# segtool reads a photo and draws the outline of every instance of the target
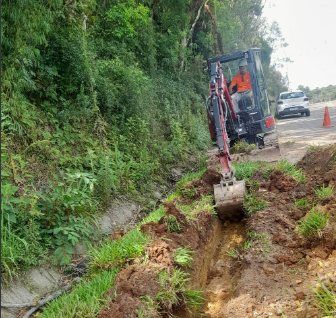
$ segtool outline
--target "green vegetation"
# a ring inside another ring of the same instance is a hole
[[[329,197],[333,195],[333,191],[334,189],[333,185],[332,187],[324,187],[324,184],[320,189],[316,189],[315,192],[316,195],[318,199],[321,199]]]
[[[144,253],[144,248],[145,244],[149,242],[150,238],[138,229],[134,229],[117,241],[107,240],[101,243],[101,245],[91,249],[89,253],[91,260],[91,269],[109,269],[118,266],[122,265],[128,261],[137,257]]]
[[[336,85],[330,85],[326,87],[311,89],[307,86],[305,87],[299,84],[298,89],[303,91],[309,99],[311,103],[325,102],[335,100],[336,98]]]
[[[247,250],[251,247],[253,242],[257,243],[255,247],[256,249],[258,254],[265,253],[267,253],[272,243],[271,236],[267,233],[263,233],[265,232],[260,233],[253,231],[247,231],[247,235],[248,237],[244,244],[245,250]]]
[[[323,316],[330,317],[334,317],[336,314],[336,284],[330,281],[326,284],[325,284],[320,281],[320,288],[318,288],[314,289],[315,297],[315,301],[317,305],[323,312]]]
[[[291,146],[296,142],[293,141],[287,141],[283,144],[285,147],[289,147]]]
[[[319,208],[314,207],[310,212],[306,218],[300,221],[298,226],[299,228],[299,232],[305,237],[310,238],[317,237],[321,238],[323,235],[323,229],[327,226],[328,222],[328,219],[329,215],[327,214],[322,214]]]
[[[160,205],[160,207],[158,209],[151,213],[146,217],[139,223],[137,224],[136,229],[138,229],[139,230],[142,224],[148,223],[152,221],[153,222],[157,223],[162,217],[166,215],[165,209],[163,205]]]
[[[243,253],[247,251],[254,245],[254,248],[257,250],[258,254],[264,253],[268,253],[271,243],[271,239],[269,234],[265,233],[260,233],[253,231],[247,231],[247,238],[244,243],[235,248],[232,248],[225,253],[225,255],[234,258],[234,259],[243,260]]]
[[[312,153],[317,152],[321,150],[321,147],[319,146],[309,145],[307,149],[307,153]]]
[[[1,267],[2,271],[7,272],[10,279],[14,274],[19,262],[23,262],[25,256],[28,252],[28,245],[26,241],[22,239],[17,235],[15,233],[11,228],[11,223],[9,222],[5,225],[4,218],[4,213],[1,214]]]
[[[257,170],[264,170],[265,168],[265,164],[261,162],[241,162],[237,163],[233,163],[233,164],[235,171],[235,175],[237,178],[238,179],[243,179],[248,182],[249,180],[254,174]]]
[[[179,269],[174,269],[172,273],[168,273],[165,269],[159,275],[159,281],[161,287],[159,293],[155,295],[155,299],[160,303],[160,307],[165,309],[171,310],[173,305],[180,302],[178,294],[184,293],[186,288],[185,284],[189,281],[189,274],[186,273]]]
[[[105,292],[113,286],[115,278],[120,270],[121,269],[117,267],[107,271],[101,271],[93,276],[89,279],[87,278],[81,281],[72,289],[70,293],[66,293],[61,296],[55,301],[51,302],[39,315],[39,317],[44,318],[60,317],[67,318],[88,317],[93,318],[97,316],[103,306],[111,300],[104,297]]]
[[[224,254],[227,256],[237,259],[243,259],[243,257],[239,248],[233,248],[229,250]]]
[[[185,301],[187,306],[192,312],[196,312],[202,305],[203,304],[205,299],[202,296],[202,292],[201,290],[197,290],[187,289],[184,293]]]
[[[298,200],[295,200],[294,205],[294,207],[303,208],[305,208],[309,206],[310,205],[307,199],[306,198],[302,198]]]
[[[236,142],[231,148],[230,146],[230,153],[247,153],[247,154],[251,152],[252,150],[256,148],[255,144],[246,144],[242,141],[238,141],[240,142]]]
[[[291,176],[295,179],[300,183],[303,183],[305,180],[302,170],[303,169],[297,169],[295,165],[294,164],[290,164],[286,159],[283,159],[276,165],[276,169],[281,171],[282,172]]]
[[[137,312],[136,312],[139,318],[156,318],[159,310],[160,310],[160,307],[158,303],[151,297],[147,295],[140,297],[141,300],[144,304],[144,306],[138,309]]]
[[[189,280],[188,274],[178,269],[174,269],[172,273],[169,273],[165,270],[160,272],[158,277],[160,282],[160,291],[154,297],[144,296],[140,298],[145,305],[137,311],[138,317],[157,317],[159,313],[165,312],[172,309],[173,305],[177,305],[185,302],[188,308],[191,312],[195,312],[203,304],[204,300],[201,290],[194,290],[186,287],[186,284]]]
[[[194,252],[192,251],[182,247],[178,247],[175,252],[174,259],[175,263],[181,266],[190,267],[193,260],[193,257],[190,255]]]
[[[214,200],[214,195],[207,195],[201,197],[200,200],[194,201],[187,205],[177,204],[178,208],[180,208],[186,215],[188,219],[197,219],[197,215],[203,211],[207,211],[207,213],[209,213],[213,215],[216,215]]]
[[[39,317],[95,317],[107,300],[103,298],[105,291],[111,287],[120,268],[135,258],[144,255],[145,245],[151,240],[139,230],[139,225],[117,242],[102,239],[97,229],[97,217],[118,195],[126,195],[145,204],[151,200],[151,194],[157,184],[164,184],[171,174],[171,168],[177,165],[185,172],[199,170],[204,167],[204,153],[211,143],[208,131],[204,102],[208,93],[208,74],[204,69],[204,63],[208,57],[251,47],[261,47],[268,89],[273,94],[282,87],[280,74],[270,63],[273,44],[282,41],[280,31],[274,23],[271,29],[261,17],[263,5],[259,0],[225,1],[202,2],[196,1],[154,1],[114,0],[52,1],[16,0],[2,4],[1,21],[1,171],[1,224],[2,274],[10,278],[18,271],[39,264],[45,260],[64,265],[69,264],[76,244],[81,241],[90,248],[91,277],[86,277],[70,292],[58,298],[40,313]],[[171,274],[161,274],[162,291],[151,306],[155,309],[158,302],[167,308],[178,301],[176,294],[182,292],[192,308],[202,302],[197,291],[192,292],[186,289],[184,284],[188,279],[185,273],[177,270]],[[207,196],[194,205],[188,216],[192,218],[205,209],[214,212],[213,197]],[[143,222],[157,221],[166,214],[161,206]],[[181,230],[179,223],[170,222],[171,230]],[[95,249],[89,244],[97,240],[101,242]]]
[[[165,221],[164,221],[167,227],[169,232],[174,232],[178,233],[182,231],[183,226],[184,225],[179,223],[174,215],[169,215],[165,217]]]
[[[256,212],[264,209],[267,205],[267,201],[264,200],[260,198],[255,197],[251,194],[246,194],[244,199],[243,206],[244,209],[247,215],[247,216],[251,216]]]
[[[263,209],[267,206],[267,201],[260,198],[256,197],[253,190],[259,187],[260,183],[255,181],[250,180],[253,176],[255,172],[259,170],[264,172],[264,174],[267,178],[267,174],[270,174],[271,168],[262,162],[241,162],[239,163],[234,163],[233,165],[235,169],[237,179],[244,179],[249,187],[248,193],[246,194],[244,199],[243,206],[245,212],[248,216],[252,216],[256,212]]]
[[[189,173],[183,176],[181,180],[177,183],[177,190],[180,190],[191,181],[195,180],[196,179],[200,179],[205,172],[206,170],[205,166],[204,168],[199,171],[195,172]],[[176,192],[179,194],[180,194],[178,191]]]

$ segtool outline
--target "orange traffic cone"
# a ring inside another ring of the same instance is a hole
[[[325,110],[324,119],[323,123],[323,127],[332,127],[330,118],[328,108],[326,105]]]

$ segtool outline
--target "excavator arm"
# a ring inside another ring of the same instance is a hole
[[[214,185],[214,195],[217,208],[217,213],[222,221],[239,219],[241,215],[243,202],[245,193],[245,181],[236,181],[234,168],[231,163],[231,159],[229,151],[229,147],[230,141],[227,132],[227,126],[228,122],[233,122],[236,118],[232,102],[222,69],[220,62],[211,64],[211,70],[209,87],[210,95],[207,100],[207,108],[210,132],[212,139],[218,144],[218,154],[221,171],[221,180],[220,184]]]

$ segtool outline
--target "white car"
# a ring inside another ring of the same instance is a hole
[[[285,92],[281,92],[277,100],[276,109],[276,118],[280,118],[285,115],[299,114],[303,115],[310,116],[309,100],[305,94],[302,91],[299,90],[295,91]]]

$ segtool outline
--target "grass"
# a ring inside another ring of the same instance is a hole
[[[246,214],[249,216],[251,216],[258,211],[262,210],[267,206],[268,202],[259,198],[255,198],[252,194],[247,194],[244,199],[243,206],[244,209]]]
[[[252,150],[256,148],[255,144],[246,144],[242,141],[238,141],[231,147],[230,148],[230,153],[245,153],[247,154],[251,152]]]
[[[212,195],[205,195],[207,196],[202,196],[200,200],[191,202],[189,205],[177,204],[177,207],[185,213],[187,218],[190,220],[195,220],[197,219],[197,215],[202,212],[205,211],[211,214],[212,215],[216,215],[214,200],[214,196]]]
[[[307,153],[312,153],[316,152],[320,151],[322,151],[320,150],[324,148],[322,148],[319,146],[309,145],[307,149]]]
[[[187,183],[196,179],[200,179],[205,172],[206,170],[206,168],[203,169],[197,172],[186,174],[177,184],[177,190],[179,190],[184,187]]]
[[[282,172],[291,176],[295,179],[300,183],[304,183],[305,179],[304,175],[303,174],[302,169],[298,169],[297,170],[296,165],[291,164],[285,159],[284,159],[277,163],[277,164],[275,168],[276,169],[281,171]]]
[[[214,215],[216,214],[215,210],[214,197],[213,195],[209,195],[205,196],[201,196],[203,197],[198,201],[193,202],[191,206],[191,209],[189,217],[192,219],[193,218],[197,216],[200,212],[205,211],[209,212],[210,214]]]
[[[163,205],[160,205],[160,207],[158,209],[151,213],[139,223],[138,223],[136,228],[139,229],[140,229],[141,225],[151,222],[153,222],[158,223],[161,218],[166,215],[165,209]]]
[[[324,184],[320,189],[316,189],[315,192],[315,193],[319,200],[320,199],[321,199],[329,197],[333,195],[334,186],[330,187],[324,187]]]
[[[285,147],[289,147],[291,146],[296,142],[293,141],[287,141],[283,144]]]
[[[195,252],[182,247],[178,247],[175,252],[174,259],[175,263],[181,266],[184,266],[190,268],[193,260],[193,257],[190,255]]]
[[[306,198],[302,198],[299,200],[295,200],[293,205],[295,206],[293,207],[304,208],[305,208],[309,206],[309,203],[307,199]]]
[[[262,247],[257,247],[257,254],[261,253],[260,252],[264,253],[269,251],[269,248],[271,244],[271,239],[269,234],[265,233],[260,233],[253,231],[247,231],[247,238],[244,244],[240,244],[237,248],[233,248],[229,250],[225,253],[225,255],[233,258],[242,260],[243,258],[243,252],[248,250],[252,247],[253,243],[253,242],[257,242]]]
[[[203,304],[205,299],[202,296],[202,291],[200,290],[193,290],[189,289],[185,291],[184,295],[187,307],[192,311],[194,312],[198,310],[202,305]]]
[[[179,223],[174,215],[169,215],[165,218],[164,222],[168,228],[168,231],[171,233],[177,233],[181,232],[182,228],[182,225]]]
[[[93,270],[100,268],[101,269],[107,269],[124,264],[126,262],[139,256],[144,253],[144,245],[150,241],[150,237],[142,232],[136,228],[127,233],[126,235],[117,241],[113,240],[114,241],[107,240],[100,245],[102,246],[98,247],[92,248],[89,253],[91,261],[90,265]]]
[[[237,179],[243,179],[247,181],[252,177],[257,170],[264,170],[265,168],[265,163],[259,162],[241,162],[237,163],[233,163],[233,164],[235,171],[235,175]]]
[[[335,317],[336,315],[336,284],[329,281],[327,286],[320,281],[320,283],[319,281],[321,287],[314,290],[315,296],[315,301],[317,305],[323,312],[323,316],[330,317]]]
[[[16,269],[19,263],[24,260],[26,252],[28,251],[28,243],[23,239],[16,235],[14,231],[12,231],[10,222],[5,223],[4,216],[4,212],[1,215],[1,271],[3,276],[2,283],[7,283],[7,281],[11,280],[16,273]]]
[[[242,259],[242,255],[239,249],[240,248],[233,248],[229,250],[224,254],[227,256],[237,259]]]
[[[61,296],[55,301],[51,302],[39,315],[39,318],[82,318],[80,317],[95,318],[100,311],[109,300],[104,298],[104,293],[113,286],[114,280],[120,269],[118,268],[114,268],[108,271],[102,271],[96,275],[92,276],[90,280],[81,281],[74,287],[70,293],[66,293]]]
[[[180,190],[181,194],[182,195],[186,197],[192,198],[197,194],[197,190],[193,187],[189,187],[191,188],[183,188]]]
[[[151,221],[158,222],[165,213],[164,207],[160,206],[159,208],[148,216],[132,230],[123,237],[117,241],[106,240],[98,247],[93,248],[89,251],[91,272],[91,278],[84,279],[69,293],[63,295],[50,303],[39,316],[43,318],[54,318],[52,317],[67,318],[96,317],[97,314],[109,300],[104,299],[104,293],[113,286],[115,278],[121,267],[116,265],[123,265],[129,260],[133,259],[143,254],[145,245],[150,241],[150,237],[140,231],[140,225]],[[145,317],[150,317],[147,313]]]
[[[188,274],[178,269],[172,269],[174,270],[170,273],[165,270],[159,273],[160,291],[155,296],[151,297],[146,295],[146,296],[141,297],[144,306],[137,310],[137,314],[139,318],[155,318],[161,316],[161,314],[171,310],[174,305],[181,304],[184,300],[187,307],[191,312],[195,312],[203,304],[204,300],[201,290],[194,290],[186,287],[186,284],[190,279]]]
[[[144,305],[144,306],[138,309],[137,312],[136,312],[139,318],[157,318],[158,316],[158,312],[160,311],[160,307],[158,303],[151,297],[147,295],[139,297],[141,300]]]
[[[185,285],[189,280],[188,274],[179,269],[173,269],[172,273],[168,273],[165,269],[159,275],[160,286],[160,290],[158,294],[154,298],[159,302],[162,309],[165,308],[171,311],[173,304],[179,304],[180,300],[178,295],[185,292]]]
[[[317,237],[321,238],[323,235],[323,230],[326,226],[328,223],[328,214],[324,215],[321,212],[319,208],[315,213],[315,208],[313,208],[307,218],[299,222],[298,229],[299,227],[299,232],[305,237],[309,238],[310,237]]]
[[[267,233],[261,232],[263,233],[258,233],[254,231],[249,231],[247,232],[248,236],[248,241],[254,242],[254,241],[258,243],[258,246],[256,247],[256,251],[259,256],[261,253],[265,253],[269,252],[270,247],[272,243],[272,241],[270,235]]]

